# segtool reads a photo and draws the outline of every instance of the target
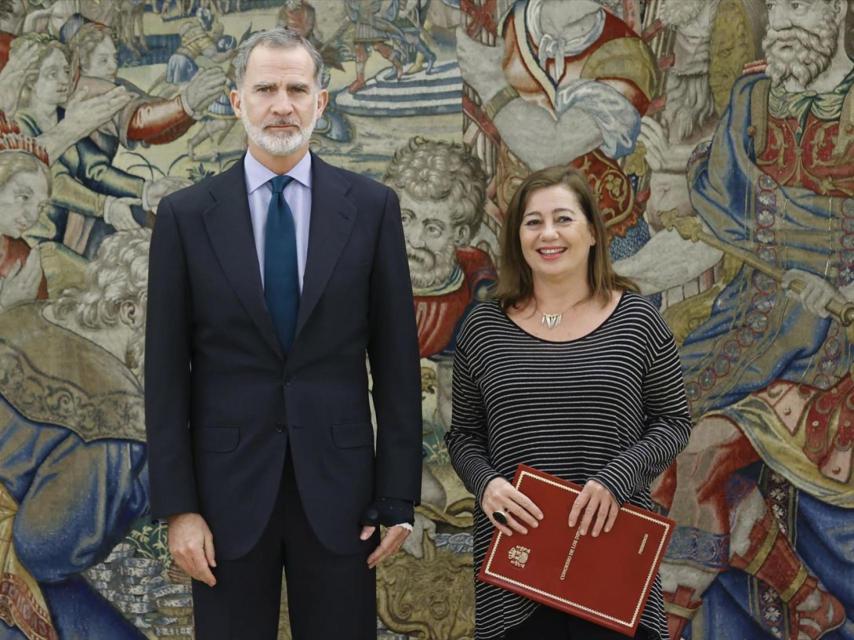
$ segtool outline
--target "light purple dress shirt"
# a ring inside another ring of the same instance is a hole
[[[302,291],[308,248],[312,196],[311,189],[311,155],[307,152],[303,158],[286,174],[294,178],[284,189],[284,197],[293,215],[295,225],[300,291]],[[244,160],[244,171],[251,219],[262,284],[264,286],[265,233],[269,203],[272,196],[272,192],[269,180],[277,175],[252,156],[251,151],[247,151]]]

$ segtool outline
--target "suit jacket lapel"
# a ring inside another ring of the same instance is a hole
[[[271,317],[266,307],[252,228],[246,189],[243,164],[242,160],[236,163],[211,184],[210,191],[216,202],[202,215],[213,248],[230,283],[244,307],[271,348],[281,357],[282,353]]]
[[[294,345],[298,345],[299,333],[306,323],[323,292],[335,265],[349,237],[356,219],[357,209],[355,205],[346,195],[351,185],[341,173],[312,154],[312,200],[309,235],[308,251]]]

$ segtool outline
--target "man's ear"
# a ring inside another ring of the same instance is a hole
[[[124,300],[119,307],[119,317],[121,322],[127,326],[135,328],[139,326],[144,320],[141,310],[138,304],[129,300]]]
[[[324,112],[329,100],[329,94],[326,89],[322,89],[318,92],[317,99],[317,108],[318,116]]]
[[[454,233],[455,239],[455,244],[458,246],[464,246],[469,244],[472,238],[471,227],[467,224],[462,224],[457,226]]]
[[[232,89],[229,94],[229,97],[232,108],[236,116],[239,118],[241,117],[241,107],[240,109],[241,102],[240,93],[238,89]]]

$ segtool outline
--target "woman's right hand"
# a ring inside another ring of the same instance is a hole
[[[513,531],[523,534],[528,532],[527,526],[535,528],[543,517],[543,513],[529,498],[519,491],[509,482],[505,478],[497,477],[489,482],[484,490],[481,502],[481,508],[495,527],[504,534],[508,536],[512,535]],[[493,515],[496,512],[502,513],[507,522],[506,524],[498,522]]]

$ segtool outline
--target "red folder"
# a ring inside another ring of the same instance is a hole
[[[628,636],[634,635],[659,566],[675,526],[674,522],[655,513],[629,505],[621,507],[612,530],[597,537],[578,535],[578,527],[568,527],[569,512],[582,487],[524,465],[518,465],[513,484],[542,510],[544,517],[537,528],[528,527],[527,535],[516,533],[508,537],[496,529],[477,578]]]

